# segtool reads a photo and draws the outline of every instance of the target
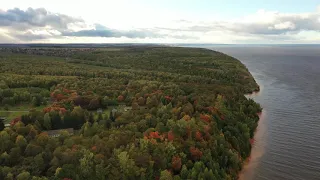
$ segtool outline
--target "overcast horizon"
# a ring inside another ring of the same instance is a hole
[[[177,44],[181,43],[192,44],[320,44],[320,3],[315,0],[307,0],[302,3],[296,0],[283,0],[280,4],[277,0],[265,1],[255,1],[251,0],[235,2],[231,0],[223,1],[217,1],[201,0],[197,1],[187,0],[179,0],[172,2],[168,0],[159,1],[151,0],[138,0],[133,2],[128,0],[108,1],[93,0],[89,2],[67,1],[45,1],[35,0],[30,2],[19,0],[10,0],[2,3],[0,9],[0,43],[119,43],[152,43]]]

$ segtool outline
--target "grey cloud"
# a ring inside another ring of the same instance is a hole
[[[41,27],[50,26],[54,28],[61,29],[67,29],[68,25],[68,24],[75,23],[80,23],[84,22],[82,19],[69,16],[61,14],[56,14],[48,12],[46,9],[42,8],[35,9],[31,8],[29,8],[25,11],[18,8],[13,8],[15,9],[10,9],[6,11],[1,11],[0,9],[0,27],[2,26],[25,27]]]
[[[187,31],[200,32],[205,33],[215,31],[227,31],[235,33],[244,34],[267,35],[293,34],[304,30],[309,31],[320,31],[320,12],[310,13],[308,15],[294,14],[285,14],[277,13],[273,22],[265,23],[258,22],[246,23],[238,22],[234,23],[228,22],[218,22],[203,23],[203,25],[199,25],[189,26],[185,28],[181,29],[172,29],[170,30],[183,31]]]
[[[162,35],[155,33],[149,30],[141,29],[143,30],[138,30],[122,31],[108,28],[102,25],[98,24],[95,24],[95,29],[76,31],[68,31],[62,32],[63,37],[64,36],[68,36],[87,37],[113,37],[120,38],[118,37],[137,38],[158,38],[163,37]]]
[[[309,31],[320,31],[320,24],[319,17],[320,19],[320,14],[312,14],[305,17],[298,15],[283,15],[279,14],[278,16],[277,14],[275,21],[271,23],[262,24],[260,23],[243,24],[239,23],[235,24],[235,26],[230,30],[236,31],[240,31],[249,33],[254,34],[266,34],[264,35],[273,34],[279,34],[296,33],[304,30]]]
[[[4,33],[1,33],[0,36],[0,42],[3,43],[16,43],[17,42],[16,39],[15,39],[8,35]]]
[[[14,37],[20,40],[25,41],[40,40],[49,39],[47,38],[53,37],[49,35],[35,34],[28,32],[24,33],[20,33],[14,34]]]

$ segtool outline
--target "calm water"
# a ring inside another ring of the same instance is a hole
[[[252,159],[241,175],[241,179],[249,180],[272,179],[270,180],[285,179],[297,180],[302,179],[307,180],[320,179],[320,46],[275,46],[245,47],[235,46],[237,47],[224,46],[210,48],[230,55],[242,61],[248,68],[262,89],[260,93],[253,98],[263,106],[264,110],[262,119],[259,124],[257,133],[255,137],[256,142],[252,151]]]

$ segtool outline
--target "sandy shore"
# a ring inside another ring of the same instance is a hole
[[[258,114],[259,118],[258,127],[256,128],[254,137],[251,141],[252,143],[252,147],[250,156],[246,160],[242,170],[239,174],[239,180],[249,180],[253,179],[256,167],[257,167],[259,162],[260,162],[260,159],[264,153],[265,147],[264,149],[265,143],[265,139],[264,141],[266,130],[266,124],[265,120],[266,116],[266,111],[264,108],[261,113]],[[261,90],[258,92],[254,92],[251,94],[245,96],[251,98],[252,98],[259,95],[260,92],[261,94]]]

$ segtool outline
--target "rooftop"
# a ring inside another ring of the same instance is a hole
[[[55,130],[45,131],[48,135],[48,136],[52,137],[56,137],[60,136],[61,132],[62,131],[66,131],[70,134],[74,134],[74,129],[73,128],[70,128],[66,129],[59,129]]]

